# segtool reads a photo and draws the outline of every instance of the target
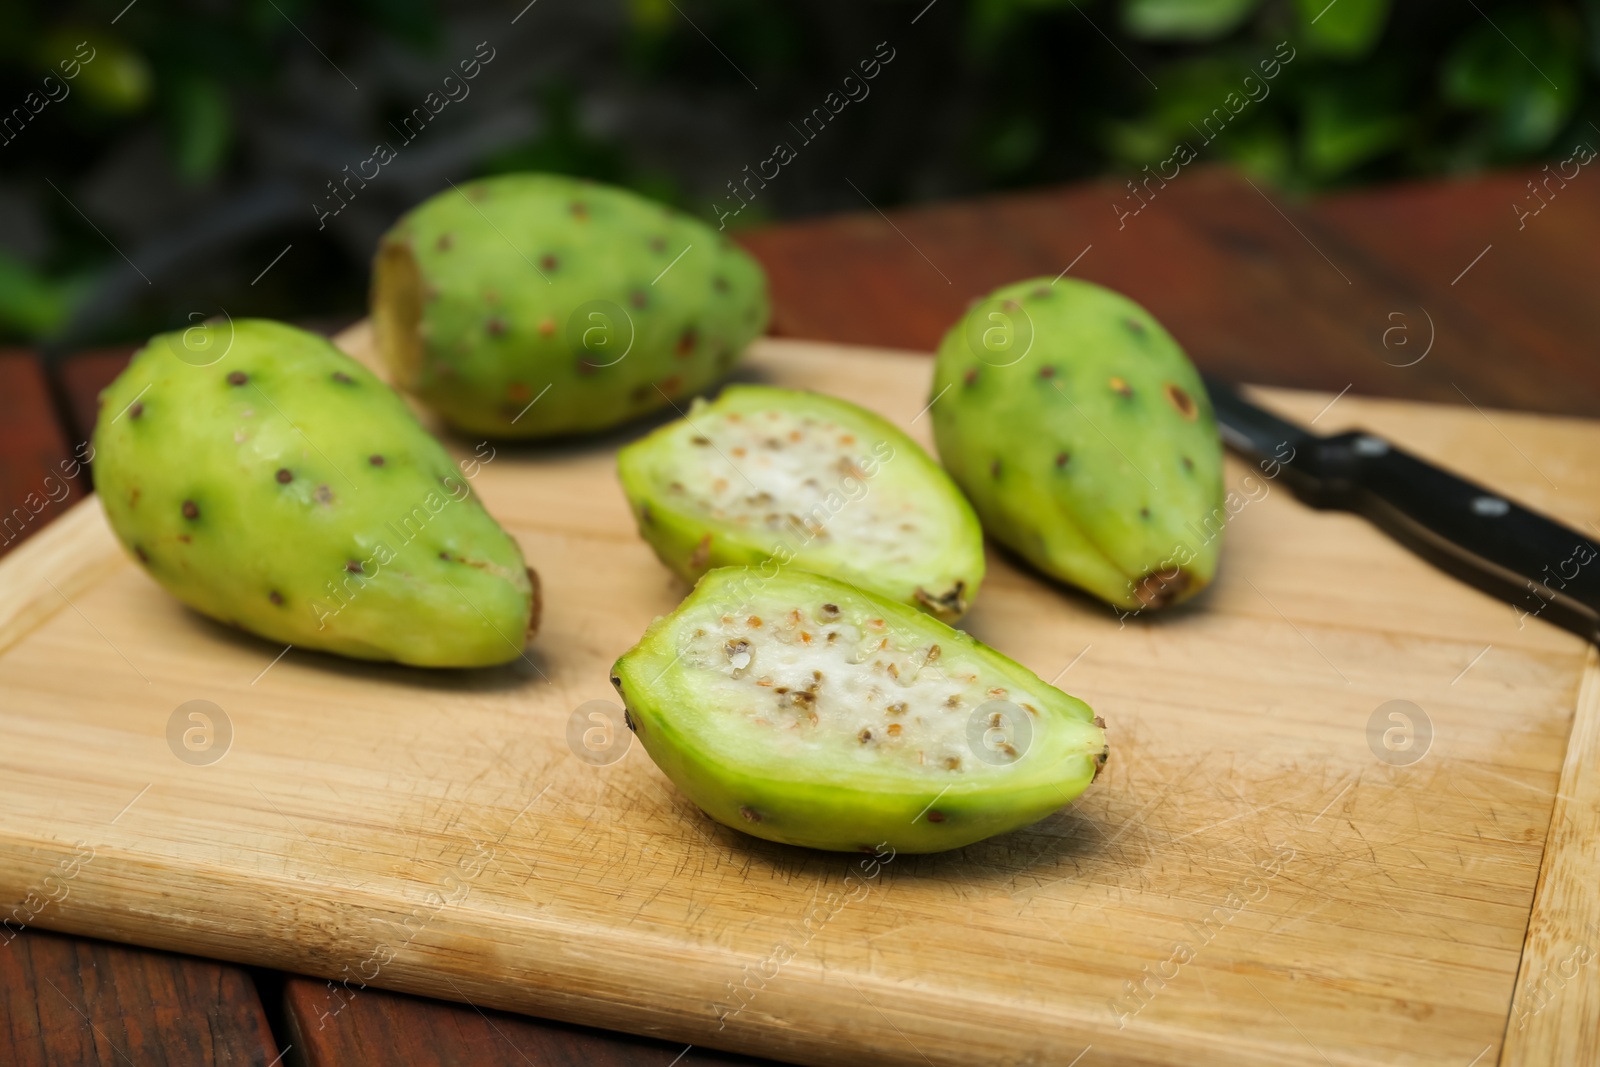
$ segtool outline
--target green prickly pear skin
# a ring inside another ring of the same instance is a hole
[[[101,415],[94,434],[96,486],[110,524],[125,548],[175,597],[206,615],[274,641],[360,658],[434,667],[482,666],[517,659],[538,623],[538,579],[526,568],[518,544],[488,515],[446,450],[421,426],[401,398],[371,372],[320,336],[267,320],[238,320],[155,337],[101,395]]]
[[[760,567],[709,570],[673,614],[658,619],[611,670],[631,727],[653,761],[703,811],[725,825],[768,840],[814,848],[851,852],[886,845],[901,853],[945,851],[1031,824],[1072,801],[1090,785],[1107,759],[1104,725],[1083,702],[1049,685],[1026,668],[919,610],[831,578],[769,563]]]
[[[937,354],[931,413],[940,458],[976,509],[987,533],[1047,573],[1129,610],[1163,607],[1192,597],[1214,578],[1224,523],[1222,449],[1214,414],[1199,375],[1175,340],[1146,310],[1119,294],[1084,281],[1040,278],[1007,285],[977,304],[944,337]]]
[[[695,394],[726,374],[750,341],[764,330],[770,314],[764,273],[751,256],[698,220],[624,190],[556,175],[512,174],[476,181],[439,193],[405,215],[381,241],[373,268],[372,311],[378,346],[400,382],[460,429],[491,436],[533,438],[602,430]]]

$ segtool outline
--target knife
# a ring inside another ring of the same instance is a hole
[[[1313,507],[1351,511],[1367,518],[1408,548],[1451,575],[1507,602],[1517,612],[1519,627],[1529,618],[1542,618],[1600,644],[1600,550],[1590,538],[1505,497],[1402,450],[1380,436],[1358,430],[1323,437],[1258,407],[1229,385],[1206,376],[1205,381],[1226,445],[1255,462],[1269,478],[1281,476],[1299,498]]]

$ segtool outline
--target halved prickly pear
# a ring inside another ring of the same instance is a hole
[[[976,596],[985,569],[982,535],[976,516],[950,478],[915,442],[881,417],[841,399],[776,387],[739,385],[726,388],[714,403],[698,401],[687,415],[620,451],[618,472],[643,536],[670,568],[691,583],[714,566],[761,564],[768,559],[836,577],[953,622]]]
[[[1214,415],[1200,377],[1177,343],[1147,311],[1122,295],[1083,281],[1040,278],[1005,286],[974,306],[944,337],[937,356],[931,412],[940,458],[980,515],[985,531],[1048,574],[1079,586],[1112,604],[1132,609],[1163,607],[1194,595],[1214,577],[1227,510],[1223,509],[1222,449]]]
[[[487,665],[518,659],[540,616],[538,586],[516,543],[485,510],[454,461],[393,390],[322,337],[274,321],[242,320],[155,337],[102,394],[101,416],[95,431],[95,480],[108,520],[124,546],[164,588],[197,611],[272,640],[364,659],[446,667]]]
[[[707,814],[726,825],[769,840],[829,850],[871,849],[886,844],[901,852],[940,852],[1030,824],[1070,802],[1090,784],[1107,755],[1103,725],[1085,704],[1041,681],[1033,672],[932,617],[837,580],[768,564],[762,568],[725,568],[708,572],[675,612],[654,622],[637,645],[617,661],[611,677],[626,705],[629,723],[654,762]]]

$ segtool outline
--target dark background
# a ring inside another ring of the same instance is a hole
[[[0,6],[0,116],[12,118],[0,151],[0,338],[62,351],[85,344],[139,339],[198,314],[352,317],[364,308],[367,262],[379,234],[406,208],[454,181],[506,169],[545,168],[628,185],[714,222],[728,183],[786,139],[799,154],[730,225],[963,196],[1104,174],[1132,178],[1187,139],[1204,162],[1228,161],[1290,193],[1570,156],[1575,141],[1600,142],[1587,117],[1600,61],[1600,0],[1546,4],[1487,0],[1078,0],[829,0],[781,5],[718,0],[546,0],[487,3],[150,0]],[[1286,40],[1296,57],[1212,144],[1203,144],[1192,129]],[[394,126],[482,43],[494,52],[462,100],[449,104],[406,144]],[[882,43],[895,57],[811,144],[791,130]],[[329,204],[327,184],[372,155],[378,140],[398,146],[397,157],[320,231],[315,203]],[[94,51],[62,99],[32,113],[28,101],[82,42]]]

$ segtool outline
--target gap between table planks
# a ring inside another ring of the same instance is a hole
[[[551,583],[551,618],[531,653],[550,684],[526,667],[448,676],[292,653],[256,688],[250,682],[276,651],[184,612],[121,556],[91,501],[0,566],[0,679],[17,702],[0,713],[13,744],[0,763],[0,891],[42,873],[79,837],[99,842],[74,895],[47,920],[62,929],[337,977],[430,900],[426,894],[472,841],[492,843],[498,863],[462,903],[433,912],[374,984],[811,1063],[1023,1063],[1094,1046],[1094,1063],[1274,1063],[1318,1053],[1333,1062],[1465,1063],[1501,1044],[1518,969],[1537,977],[1571,950],[1560,941],[1582,899],[1562,899],[1581,856],[1553,852],[1539,878],[1553,795],[1588,785],[1565,745],[1581,680],[1596,670],[1584,643],[1447,580],[1351,516],[1308,512],[1275,487],[1234,520],[1219,584],[1197,608],[1121,630],[1109,612],[1014,569],[1001,555],[967,627],[1050,678],[1091,645],[1062,681],[1110,719],[1114,762],[1082,802],[1037,827],[947,856],[897,858],[866,901],[846,908],[721,1030],[713,1007],[852,861],[753,842],[702,820],[638,752],[598,772],[565,753],[564,719],[581,700],[609,695],[603,667],[682,592],[635,537],[610,471],[610,443],[510,450],[476,484]],[[1323,429],[1354,419],[1581,526],[1600,486],[1576,461],[1600,441],[1591,423],[1494,413],[1512,449],[1472,411],[1344,397]],[[825,388],[875,407],[925,437],[926,360],[765,340],[750,360],[756,377]],[[1107,1005],[1226,901],[1273,848],[1295,856],[1124,1025]],[[205,693],[234,710],[237,748],[212,769],[181,766],[164,748],[165,719],[178,702]],[[1435,718],[1434,751],[1409,769],[1380,764],[1365,745],[1368,713],[1394,696],[1420,701]],[[1510,1040],[1508,1057],[1568,1018],[1552,1001]],[[1267,392],[1283,411],[1309,419],[1325,395]],[[1593,995],[1589,969],[1564,982],[1561,1005]],[[133,819],[108,823],[147,784]],[[69,669],[67,654],[93,648],[94,659]],[[364,353],[367,334],[353,330],[342,343]]]

